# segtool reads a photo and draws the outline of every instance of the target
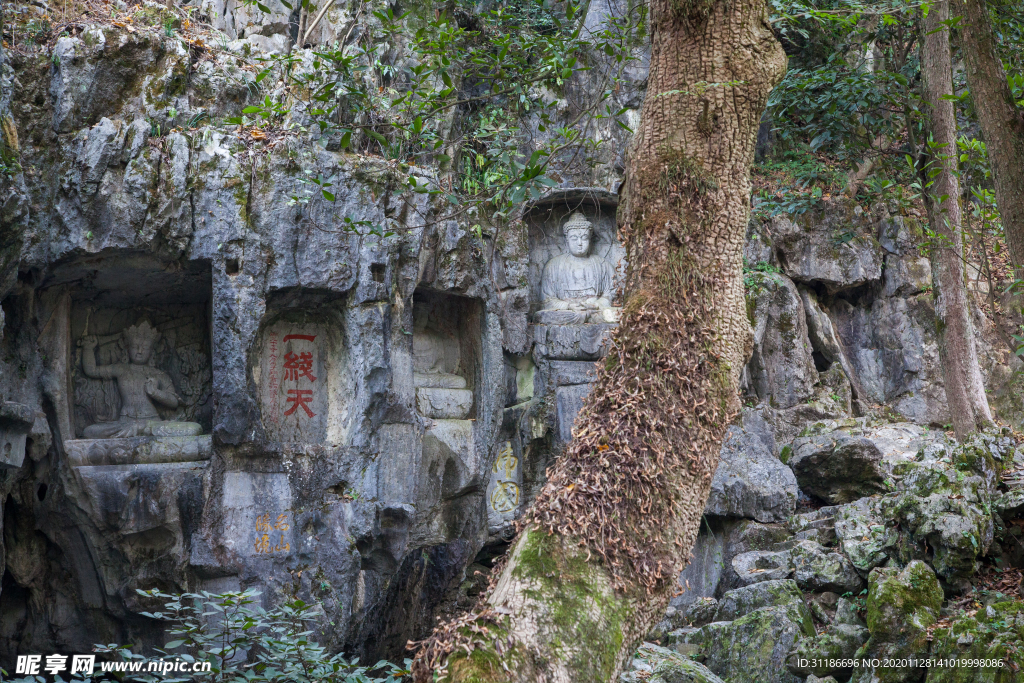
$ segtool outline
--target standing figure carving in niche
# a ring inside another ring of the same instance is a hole
[[[613,323],[619,320],[619,309],[611,305],[614,294],[614,269],[606,259],[590,252],[593,229],[589,220],[581,212],[575,212],[568,219],[562,229],[568,251],[550,259],[544,267],[541,284],[542,308],[534,315],[537,323],[558,325],[592,323]]]
[[[83,371],[86,376],[95,379],[116,379],[122,407],[117,422],[101,422],[84,428],[84,438],[99,439],[141,436],[188,436],[201,434],[201,424],[163,420],[156,407],[174,410],[182,400],[177,396],[171,377],[151,364],[154,347],[161,333],[146,320],[123,331],[129,359],[129,363],[114,363],[100,366],[96,364],[95,349],[101,340],[93,334],[81,338]],[[102,339],[108,341],[116,339],[117,334]]]

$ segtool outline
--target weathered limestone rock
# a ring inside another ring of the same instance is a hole
[[[904,297],[918,294],[931,287],[931,267],[929,259],[925,256],[911,254],[902,256],[888,256],[885,261],[886,265],[882,295],[888,297],[899,296]]]
[[[642,681],[657,683],[726,683],[703,665],[670,649],[650,643],[643,643],[638,649],[630,667],[620,675],[620,682],[625,683],[638,683]]]
[[[818,377],[812,357],[812,349],[808,338],[806,317],[798,290],[790,279],[780,273],[747,273],[747,280],[752,283],[747,290],[748,315],[754,328],[754,352],[744,371],[743,383],[748,393],[776,408],[788,408],[803,402],[812,396]]]
[[[733,559],[742,554],[754,551],[771,551],[780,544],[786,543],[792,536],[792,532],[783,524],[763,524],[750,520],[742,520],[730,526],[722,536],[724,540],[721,574],[715,595],[720,597],[727,591],[747,584],[740,579],[733,565]]]
[[[854,567],[844,555],[838,552],[828,552],[817,542],[809,540],[801,540],[789,551],[794,568],[794,579],[801,588],[808,591],[832,591],[838,593],[856,593],[863,587],[863,582]]]
[[[934,552],[931,561],[936,573],[948,581],[958,581],[971,576],[977,570],[977,558],[986,552],[993,538],[993,523],[990,515],[986,510],[990,503],[988,489],[982,477],[969,472],[965,473],[947,463],[912,463],[904,478],[901,492],[887,496],[882,501],[881,508],[884,518],[898,521],[900,533],[905,534],[910,542],[898,544],[899,554],[903,562],[923,554],[925,544]]]
[[[950,667],[933,667],[928,671],[927,683],[995,683],[1005,681],[1017,682],[1024,667],[1024,607],[1020,601],[995,603],[977,611],[973,616],[968,614],[956,615],[948,627],[935,629],[930,652],[930,657],[946,660],[960,660],[964,666]],[[983,666],[970,666],[970,664],[986,664]]]
[[[867,625],[871,637],[856,653],[855,657],[883,660],[890,659],[889,666],[867,666],[855,671],[854,683],[900,683],[921,678],[925,674],[922,669],[906,666],[903,662],[908,659],[918,659],[928,656],[928,638],[927,629],[937,621],[943,598],[943,592],[933,571],[923,562],[914,560],[902,570],[895,568],[876,568],[870,573],[867,606]]]
[[[792,558],[789,551],[751,551],[737,555],[733,558],[731,564],[740,585],[745,586],[766,581],[779,580],[789,578],[794,570]]]
[[[757,411],[745,408],[741,424],[729,427],[722,448],[720,462],[713,481],[705,514],[729,517],[751,518],[763,523],[780,522],[788,518],[795,510],[797,494],[796,480],[792,473],[775,455],[775,441],[770,428]]]
[[[687,625],[697,627],[716,621],[719,603],[715,598],[708,597],[698,599],[689,604],[680,614],[680,620]]]
[[[815,282],[825,285],[831,293],[881,280],[882,273],[883,252],[874,235],[869,215],[858,215],[847,207],[832,206],[831,211],[818,213],[803,217],[798,223],[780,216],[772,222],[771,232],[781,266],[787,275],[797,282]]]
[[[725,683],[703,664],[684,658],[673,658],[664,660],[654,667],[652,676],[647,680],[651,683]]]
[[[788,526],[794,534],[793,541],[809,540],[817,542],[823,546],[830,546],[835,545],[837,538],[835,531],[835,516],[839,506],[827,506],[811,512],[795,515],[790,519]]]
[[[869,495],[886,492],[883,482],[885,477],[881,467],[882,454],[870,439],[858,437],[840,431],[828,434],[796,439],[792,445],[792,454],[787,461],[802,489],[807,493],[833,505],[847,503]]]
[[[739,588],[726,592],[718,603],[713,621],[733,621],[760,608],[802,604],[802,596],[799,586],[792,580],[769,580]]]
[[[727,522],[714,518],[704,517],[693,549],[690,562],[682,571],[678,579],[678,586],[681,594],[672,598],[671,603],[673,607],[681,610],[696,600],[715,596],[725,569],[725,555],[726,537],[729,527]]]
[[[835,677],[834,680],[848,680],[854,671],[854,667],[844,667],[838,664],[841,660],[852,661],[859,648],[865,644],[869,637],[869,630],[862,626],[843,624],[836,624],[817,636],[801,640],[787,662],[787,666],[792,673],[802,676]]]
[[[945,423],[949,421],[938,358],[938,350],[934,334],[934,310],[929,293],[903,298],[899,297],[875,299],[870,306],[855,306],[842,299],[837,299],[831,307],[831,317],[839,337],[850,351],[850,361],[864,395],[860,398],[870,404],[888,404],[907,419],[920,424]]]
[[[880,566],[888,559],[887,549],[890,543],[886,521],[881,508],[881,500],[877,498],[864,498],[841,507],[836,512],[835,530],[843,552],[857,569],[865,574],[875,567]]]
[[[0,402],[0,467],[21,468],[26,452],[26,440],[35,420],[35,412],[30,406],[10,401]]]
[[[705,656],[704,664],[713,672],[727,681],[747,681],[764,680],[782,683],[796,683],[800,680],[787,670],[785,663],[789,653],[800,638],[815,635],[810,612],[801,600],[784,604],[756,609],[733,621],[714,622],[685,635],[682,642],[698,646],[700,654]]]

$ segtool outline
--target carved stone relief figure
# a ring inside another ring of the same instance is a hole
[[[473,402],[473,391],[467,388],[467,379],[458,373],[461,369],[460,341],[456,330],[447,328],[446,324],[452,321],[431,320],[431,309],[425,306],[416,308],[414,315],[413,346],[413,367],[418,409],[424,416],[437,419],[465,419],[471,411]]]
[[[122,335],[127,348],[128,362],[97,365],[95,350],[100,343],[116,340],[119,335],[111,335],[100,338],[94,335],[86,335],[79,341],[82,348],[82,369],[85,376],[90,378],[115,380],[121,401],[120,412],[115,421],[99,422],[86,426],[83,433],[85,438],[96,439],[121,438],[139,436],[189,436],[201,434],[202,428],[199,423],[163,419],[158,409],[176,410],[181,402],[170,376],[153,364],[153,350],[161,334],[147,319],[122,331]]]
[[[604,257],[590,253],[593,228],[589,220],[580,212],[576,212],[567,219],[562,229],[568,252],[551,258],[544,267],[541,283],[542,308],[535,314],[535,322],[550,325],[568,325],[590,323],[613,323],[618,321],[619,309],[611,305],[614,294],[614,268]]]

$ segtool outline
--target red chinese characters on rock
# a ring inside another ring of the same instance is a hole
[[[301,351],[297,352],[289,351],[284,356],[283,371],[283,382],[292,382],[297,384],[307,382],[311,384],[317,382],[317,377],[312,374],[313,364],[313,352]],[[310,407],[313,401],[313,389],[287,389],[287,408],[284,413],[284,417],[295,414],[300,407],[307,417],[311,418],[316,415]],[[289,334],[283,337],[282,343],[286,343],[292,340],[300,340],[310,342],[315,341],[316,335]]]
[[[310,409],[309,405],[313,399],[313,390],[288,390],[288,397],[287,402],[291,407],[287,409],[283,415],[288,416],[296,412],[297,408],[302,408],[309,417],[314,417],[315,413]]]
[[[270,337],[269,345],[270,351],[270,369],[268,381],[272,398],[271,415],[274,422],[278,422],[279,418],[279,402],[278,398],[279,378],[277,370],[278,350],[278,343],[276,334]]]
[[[257,516],[255,528],[257,533],[254,549],[257,554],[271,554],[290,551],[290,543],[286,542],[283,533],[289,529],[287,522],[287,514],[279,514],[272,525],[270,513],[265,513]],[[280,531],[278,543],[271,545],[270,531]]]
[[[301,354],[287,353],[284,358],[285,381],[297,381],[302,377],[308,378],[311,382],[315,382],[317,378],[311,374],[312,364],[313,364],[312,353],[306,352],[299,353]]]

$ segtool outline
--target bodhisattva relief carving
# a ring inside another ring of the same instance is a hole
[[[121,407],[116,419],[112,421],[100,421],[84,427],[83,436],[89,439],[106,439],[142,436],[191,436],[201,434],[202,428],[199,423],[162,418],[160,411],[176,411],[182,402],[169,375],[154,364],[154,349],[162,335],[147,319],[122,331],[121,335],[84,335],[80,341],[83,373],[87,378],[116,381]],[[99,345],[117,341],[119,337],[123,340],[128,362],[97,363],[96,350]]]
[[[584,215],[578,211],[567,218],[561,232],[565,237],[566,252],[552,258],[544,267],[544,272],[541,278],[541,309],[533,316],[536,322],[546,325],[580,325],[586,323],[614,323],[619,321],[619,309],[611,305],[615,295],[615,268],[603,257],[589,252],[594,228]]]
[[[471,411],[473,402],[473,391],[467,388],[466,377],[456,373],[461,369],[460,344],[457,332],[446,328],[443,321],[431,321],[427,307],[414,311],[413,349],[413,367],[418,409],[424,416],[437,419],[465,419]]]

